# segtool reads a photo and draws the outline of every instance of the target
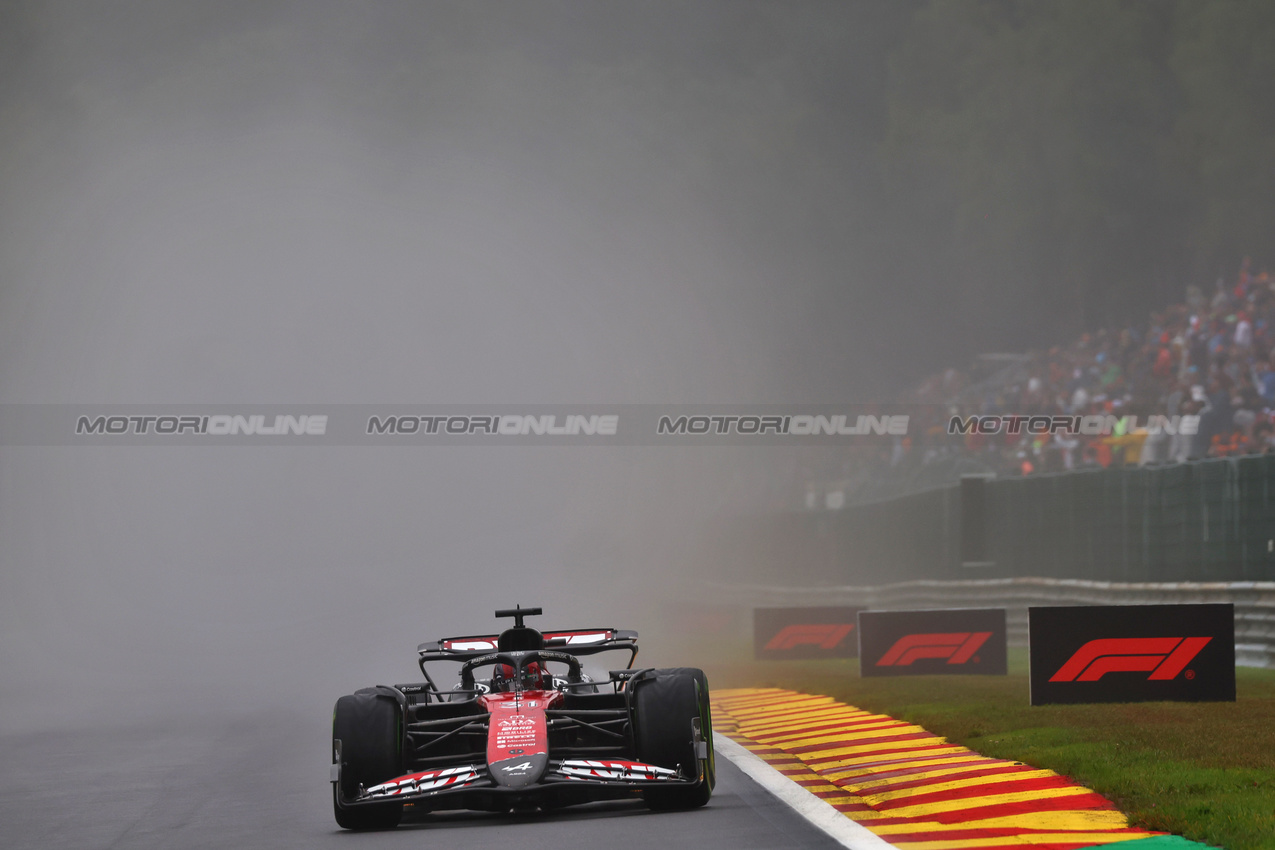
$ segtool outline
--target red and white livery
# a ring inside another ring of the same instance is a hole
[[[708,802],[715,779],[707,680],[696,668],[635,669],[637,632],[605,628],[542,632],[524,625],[524,618],[542,613],[538,608],[496,611],[498,617],[514,617],[515,625],[500,634],[456,637],[420,645],[417,653],[424,682],[366,688],[338,700],[333,717],[332,773],[334,813],[339,825],[353,830],[394,827],[404,815],[446,809],[545,810],[596,800],[640,796],[653,808],[694,808]],[[584,673],[581,658],[617,651],[628,653],[627,665],[599,679]],[[441,689],[426,667],[433,662],[459,663],[459,684]]]

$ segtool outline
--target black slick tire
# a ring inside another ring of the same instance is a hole
[[[358,796],[361,787],[368,788],[402,774],[400,710],[396,701],[387,696],[364,692],[340,698],[336,704],[333,717],[333,753],[335,758],[337,740],[341,745],[341,765],[340,782],[341,792],[347,800]],[[398,825],[402,815],[403,804],[394,802],[348,807],[340,806],[335,783],[332,790],[335,821],[342,829],[359,830],[389,829]]]
[[[635,683],[633,698],[633,722],[638,759],[647,763],[703,777],[696,785],[664,788],[646,788],[642,796],[649,807],[656,810],[689,809],[705,805],[711,797],[715,779],[708,683],[705,674],[697,668],[670,668],[657,670]],[[693,729],[696,724],[700,727],[702,739],[709,745],[707,759],[697,757]]]

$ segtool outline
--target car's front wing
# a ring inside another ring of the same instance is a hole
[[[418,811],[442,809],[470,809],[498,811],[525,805],[555,807],[599,800],[624,798],[649,787],[692,786],[704,781],[702,775],[688,778],[674,770],[627,760],[605,759],[551,759],[543,776],[532,784],[512,788],[497,784],[485,764],[465,764],[408,774],[361,791],[354,798],[347,798],[341,791],[339,763],[332,766],[331,779],[335,784],[338,804],[345,808],[396,802],[412,803]]]

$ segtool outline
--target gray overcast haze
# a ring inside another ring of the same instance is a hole
[[[894,311],[875,159],[882,121],[883,34],[904,18],[896,4],[613,3],[17,3],[0,8],[0,400],[6,403],[751,402],[866,400],[929,362],[912,349],[898,361],[909,327]],[[497,605],[543,604],[556,624],[652,622],[636,598],[660,600],[662,583],[688,566],[696,522],[791,501],[802,473],[829,458],[785,450],[8,448],[0,452],[0,725],[140,719],[181,708],[246,708],[303,695],[321,712],[336,695],[373,682],[411,680],[416,641],[487,627]],[[93,715],[47,694],[68,681],[92,693]]]
[[[1023,604],[1144,600],[1206,580],[1211,600],[1236,602],[1238,664],[1260,663],[1252,582],[1275,577],[1275,3],[1270,0],[0,0],[0,848],[317,848],[351,841],[476,849],[517,841],[520,850],[637,836],[655,846],[820,848],[821,814],[770,794],[718,745],[718,785],[702,812],[659,812],[704,788],[653,787],[634,799],[528,811],[575,797],[506,795],[473,785],[474,803],[511,812],[421,813],[399,828],[354,837],[329,783],[338,751],[347,786],[443,763],[403,724],[396,765],[381,710],[348,735],[332,706],[361,687],[418,682],[417,645],[445,637],[497,633],[496,608],[543,606],[531,626],[616,627],[642,634],[637,666],[702,668],[722,688],[771,684],[832,695],[1082,780],[1073,750],[1014,754],[1012,711],[992,725],[915,719],[903,688],[846,690],[858,661],[832,660],[825,688],[810,666],[746,659],[776,647],[839,653],[861,638],[827,607],[1005,606],[1013,663],[1003,688],[965,677],[967,707],[996,693],[1025,704]],[[1086,783],[1133,819],[1238,850],[1244,829],[1265,838],[1261,748],[1207,746],[1192,730],[1206,715],[1154,707],[1155,740],[1134,741]],[[635,759],[684,771],[690,676],[626,687],[630,746],[558,749],[571,719],[550,721],[557,756]],[[326,433],[161,434],[160,415],[332,418]],[[1178,680],[1153,683],[1182,698],[1202,697],[1231,647],[1224,630]],[[1263,709],[1259,677],[1242,672],[1240,702],[1207,704],[1213,728],[1251,728]],[[931,809],[841,777],[896,824],[922,833]],[[616,415],[619,430],[509,433],[533,416]],[[429,741],[449,748],[490,725],[490,753],[535,724],[469,723]],[[541,782],[538,750],[510,749],[501,783]],[[767,637],[756,607],[808,605],[803,621]],[[1189,779],[1166,792],[1152,761],[1181,736],[1173,763]],[[602,735],[618,721],[592,708],[565,712]],[[457,434],[451,424],[501,416],[496,434]],[[429,782],[467,782],[460,761]],[[583,660],[602,677],[628,660]],[[445,434],[396,424],[446,419]]]

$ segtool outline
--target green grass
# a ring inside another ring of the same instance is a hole
[[[856,706],[911,722],[988,756],[1015,760],[1063,774],[1111,799],[1137,826],[1173,833],[1230,850],[1275,850],[1275,670],[1238,669],[1236,703],[1156,703],[1050,706],[1029,706],[1026,653],[1012,651],[1009,677],[938,676],[859,679],[857,661],[786,663],[744,662],[720,665],[709,670],[713,688],[774,686],[827,695]]]

